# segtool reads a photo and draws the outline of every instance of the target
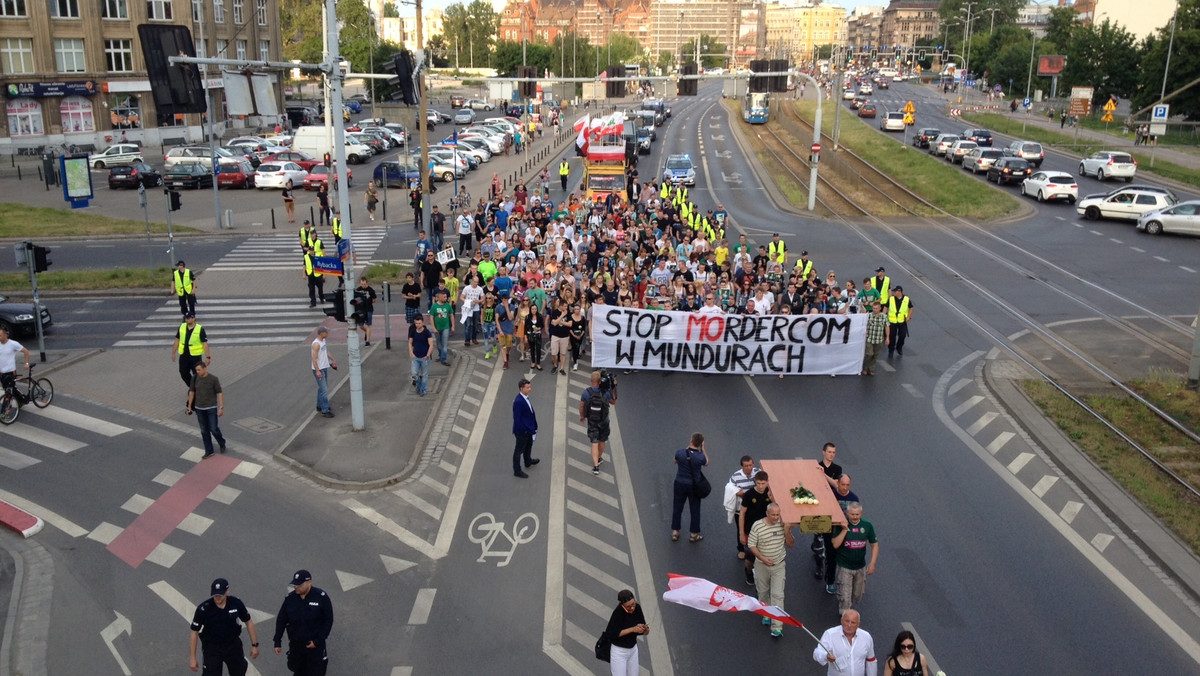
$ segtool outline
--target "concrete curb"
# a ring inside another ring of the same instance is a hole
[[[7,502],[0,500],[0,524],[27,538],[40,532],[44,526],[44,522],[38,517]]]
[[[985,385],[1013,418],[1081,489],[1091,498],[1095,506],[1121,527],[1125,534],[1140,547],[1145,555],[1157,563],[1193,601],[1200,602],[1200,559],[1167,528],[1071,442],[1041,411],[1012,380],[991,374],[992,359],[987,359],[982,370]]]
[[[6,537],[0,537],[0,546],[13,558],[15,570],[3,634],[0,638],[0,676],[39,674],[48,674],[46,667],[54,574],[54,562],[49,552],[35,540],[10,540]]]

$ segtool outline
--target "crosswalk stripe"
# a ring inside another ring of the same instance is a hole
[[[24,454],[2,447],[0,447],[0,465],[9,469],[18,470],[31,466],[40,462],[40,460]]]
[[[130,428],[87,415],[56,407],[51,407],[44,409],[26,409],[39,417],[44,417],[62,423],[97,433],[107,437],[113,437],[129,432]]]
[[[64,453],[70,453],[86,446],[87,444],[55,433],[44,430],[19,422],[15,422],[6,428],[6,432],[11,436]]]

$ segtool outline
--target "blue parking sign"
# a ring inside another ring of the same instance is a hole
[[[1023,107],[1027,108],[1031,108],[1032,102],[1030,98],[1026,97],[1027,98],[1024,98],[1022,103]]]

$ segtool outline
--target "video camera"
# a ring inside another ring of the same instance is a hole
[[[617,377],[607,370],[601,370],[600,384],[599,386],[602,393],[606,398],[614,402],[617,400],[617,386],[618,388]]]

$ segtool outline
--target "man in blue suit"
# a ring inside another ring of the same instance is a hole
[[[514,476],[521,478],[528,478],[528,474],[523,471],[521,464],[523,458],[525,468],[531,467],[539,463],[541,459],[531,458],[532,446],[537,430],[537,420],[529,397],[532,391],[531,381],[523,378],[518,382],[519,393],[515,398],[513,404],[513,433],[516,438],[516,442],[513,457],[513,466]]]

